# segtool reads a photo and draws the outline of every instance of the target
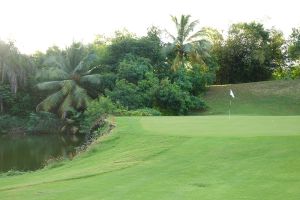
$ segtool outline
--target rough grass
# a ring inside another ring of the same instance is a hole
[[[300,79],[288,81],[285,80],[281,81],[270,81],[251,83],[229,85],[211,86],[208,91],[204,98],[210,108],[206,112],[202,113],[203,115],[212,114],[228,114],[230,97],[229,94],[229,89],[232,89],[235,94],[236,98],[232,100],[231,111],[232,114],[249,115],[297,115],[300,113]]]

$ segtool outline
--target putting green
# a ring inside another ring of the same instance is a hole
[[[229,116],[203,116],[201,117],[153,117],[141,118],[140,121],[143,133],[149,134],[172,135],[191,136],[195,137],[200,136],[233,136],[244,137],[267,136],[279,136],[300,135],[300,116],[231,116],[229,119]]]

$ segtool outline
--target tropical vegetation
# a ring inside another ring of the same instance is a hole
[[[23,123],[14,123],[33,131],[33,126],[42,128],[43,124],[37,125],[37,121],[48,113],[54,114],[63,124],[60,130],[77,130],[74,132],[86,132],[91,122],[103,114],[128,115],[185,115],[193,113],[206,112],[209,104],[207,99],[203,98],[208,85],[215,84],[240,83],[278,79],[296,79],[300,77],[300,39],[299,28],[294,28],[289,38],[285,39],[283,33],[279,30],[273,29],[266,29],[263,24],[256,22],[231,24],[227,36],[212,27],[200,27],[201,23],[197,20],[193,20],[190,15],[170,16],[176,32],[160,30],[156,27],[150,27],[146,35],[139,37],[125,30],[117,31],[113,37],[109,38],[98,35],[92,43],[86,44],[77,41],[63,49],[56,46],[49,47],[46,52],[37,52],[31,55],[21,54],[13,42],[0,41],[0,107],[1,119],[17,121]],[[2,123],[1,128],[4,132],[9,128],[8,123]],[[163,40],[163,34],[168,35],[168,40]]]

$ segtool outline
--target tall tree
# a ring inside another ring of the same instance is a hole
[[[27,74],[26,69],[28,67],[28,63],[29,63],[26,57],[25,56],[20,54],[18,50],[14,45],[12,42],[6,43],[2,41],[0,41],[0,80],[2,83],[6,82],[10,85],[12,93],[16,94],[19,88],[25,85],[26,83]]]
[[[193,64],[200,64],[205,65],[204,58],[209,56],[209,50],[211,45],[207,38],[204,30],[194,31],[195,27],[199,24],[199,20],[190,21],[191,15],[181,15],[180,19],[174,16],[171,16],[173,22],[174,22],[176,29],[176,35],[172,35],[171,33],[167,32],[169,36],[172,40],[172,44],[168,45],[166,49],[167,53],[173,53],[174,56],[172,60],[172,69],[176,71],[180,68],[191,68]]]
[[[20,88],[24,88],[26,84],[28,76],[28,70],[30,65],[29,60],[26,56],[21,54],[12,42],[7,43],[3,41],[0,40],[0,84],[4,87],[5,84],[8,84],[10,87],[11,93],[16,94]],[[0,93],[0,112],[4,111],[4,107],[5,101],[7,98],[5,97],[5,93]]]
[[[274,70],[282,65],[284,61],[284,58],[282,50],[284,43],[283,34],[275,30],[266,30],[263,25],[255,22],[250,23],[243,23],[233,24],[230,28],[227,39],[223,48],[221,57],[220,80],[221,83],[231,83],[248,82],[268,80],[271,77]]]
[[[66,117],[68,111],[76,110],[84,108],[90,98],[87,89],[89,85],[100,84],[101,78],[99,74],[92,74],[92,67],[93,62],[96,58],[94,54],[89,54],[83,46],[79,43],[73,43],[69,48],[45,59],[45,66],[49,67],[41,70],[37,77],[39,79],[46,79],[47,81],[37,84],[37,89],[54,92],[41,102],[37,107],[37,111],[43,110],[44,111],[48,111],[57,112],[62,118]]]
[[[292,31],[292,33],[289,38],[288,41],[289,44],[288,49],[288,54],[289,58],[293,61],[300,61],[300,28],[294,28]]]

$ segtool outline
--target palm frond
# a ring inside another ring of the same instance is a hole
[[[181,29],[180,28],[180,23],[179,25],[178,20],[176,16],[172,16],[171,14],[171,18],[174,23],[175,23],[176,29],[177,30]]]
[[[81,108],[86,107],[86,106],[90,100],[90,98],[87,93],[85,89],[81,88],[80,86],[76,86],[73,91],[72,96],[74,100],[74,106],[76,109],[80,109]]]
[[[93,74],[91,75],[86,75],[81,77],[80,82],[81,83],[88,83],[94,85],[100,85],[102,81],[102,76],[99,74]]]
[[[186,37],[193,32],[195,27],[199,24],[199,20],[195,20],[191,22],[187,21],[187,25],[186,23],[184,31],[184,36]]]
[[[76,82],[73,80],[64,80],[66,81],[62,81],[62,91],[64,95],[68,95],[68,94],[72,93],[72,92],[76,86]]]
[[[36,110],[39,111],[49,111],[47,112],[54,110],[57,106],[58,105],[63,101],[65,96],[61,89],[59,91],[49,96],[45,99],[39,104],[37,105]]]
[[[86,56],[87,55],[87,51],[86,50],[82,44],[77,42],[73,42],[70,47],[67,48],[65,52],[65,58],[67,62],[67,64],[66,64],[70,73],[72,73],[76,67]]]
[[[201,30],[199,31],[198,31],[192,35],[187,38],[186,41],[187,42],[195,42],[200,40],[206,38],[206,36],[207,36],[205,31]]]
[[[189,26],[189,18],[192,16],[188,15],[182,15],[181,18],[180,23],[180,27],[178,31],[178,39],[181,44],[183,44],[186,38],[186,33]],[[192,26],[191,28],[193,28]]]
[[[58,68],[66,72],[68,72],[68,69],[66,65],[66,61],[63,55],[60,54],[58,55],[49,56],[44,62],[44,66],[45,65],[52,68]]]
[[[205,40],[201,40],[196,43],[194,43],[195,52],[204,57],[208,57],[210,56],[209,52],[212,47],[212,43],[211,45],[210,41]]]
[[[181,56],[177,54],[174,60],[173,61],[171,68],[175,71],[177,71],[182,65],[183,64],[183,60],[182,59],[184,58],[179,57]]]
[[[81,75],[87,75],[91,74],[93,70],[97,69],[97,68],[101,66],[96,66],[94,67],[93,67]]]
[[[62,80],[67,79],[69,78],[69,74],[65,71],[59,68],[55,67],[50,67],[50,68],[38,70],[36,75],[36,79],[39,80]]]
[[[50,81],[48,82],[43,82],[36,85],[36,88],[40,90],[57,90],[61,88],[62,86],[62,81]]]
[[[168,37],[170,37],[173,41],[174,42],[177,40],[175,36],[174,36],[169,32],[166,30],[165,29],[165,33],[166,33]]]
[[[187,54],[188,54],[194,50],[193,45],[190,43],[183,45],[183,51]]]
[[[205,63],[202,56],[196,52],[193,52],[189,54],[189,59],[192,64],[196,64],[205,65]]]
[[[97,59],[97,56],[94,54],[89,54],[89,55],[83,58],[75,68],[73,71],[73,73],[76,73],[81,74],[85,73],[91,68],[91,64]]]
[[[63,118],[67,117],[66,116],[66,113],[69,111],[75,110],[73,108],[73,102],[72,95],[70,94],[68,94],[64,99],[60,105],[58,111],[59,115]]]

